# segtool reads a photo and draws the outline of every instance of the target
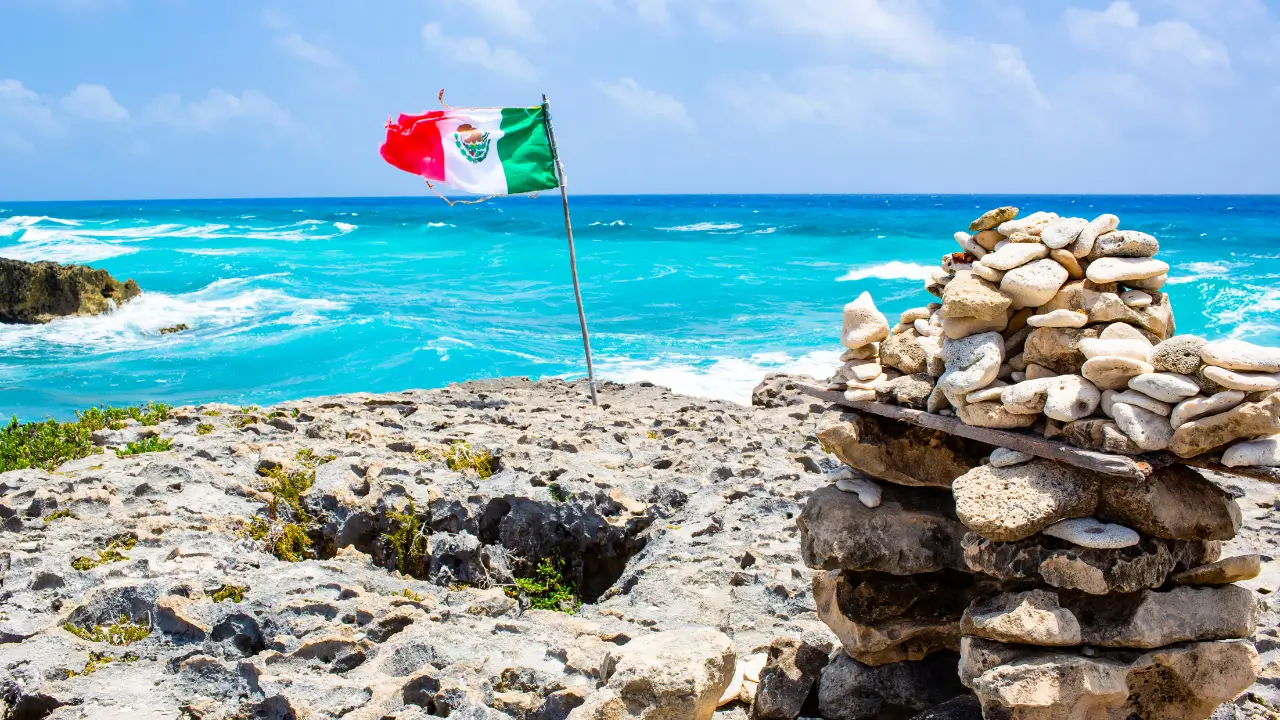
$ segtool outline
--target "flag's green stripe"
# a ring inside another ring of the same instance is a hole
[[[497,151],[506,177],[508,194],[526,193],[558,187],[553,165],[551,150],[546,131],[544,113],[541,107],[529,108],[502,108],[501,128],[503,132],[497,143]]]

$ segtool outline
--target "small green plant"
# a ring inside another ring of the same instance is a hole
[[[250,415],[245,415],[237,417],[233,421],[233,425],[238,429],[243,429],[257,422],[257,417]]]
[[[136,441],[127,443],[124,449],[117,448],[115,452],[118,457],[124,457],[153,452],[163,452],[171,449],[172,443],[171,439],[152,436]]]
[[[409,599],[416,602],[421,602],[425,600],[424,596],[408,588],[404,588],[399,596]]]
[[[386,514],[395,524],[395,530],[391,533],[384,533],[383,537],[388,541],[396,555],[397,570],[403,574],[411,575],[420,568],[426,555],[427,538],[425,525],[417,514],[414,505],[411,500],[402,512],[391,510]]]
[[[196,430],[197,435],[202,435],[200,436],[211,434],[214,430],[214,425],[207,423],[198,423]]]
[[[514,588],[508,587],[505,592],[512,597],[517,597],[522,594],[529,598],[531,608],[556,611],[574,614],[581,606],[581,601],[576,584],[565,577],[565,562],[558,547],[539,562],[530,577],[516,578]]]
[[[81,556],[72,560],[71,565],[74,569],[84,572],[104,564],[124,561],[129,559],[120,550],[131,550],[136,546],[137,540],[129,535],[112,541],[105,548],[95,551],[98,557],[94,558]]]
[[[299,409],[295,407],[291,410],[290,415],[292,419],[297,419],[301,413]]]
[[[278,534],[271,543],[271,551],[277,558],[289,562],[298,562],[311,557],[312,542],[306,531],[300,526],[294,523],[286,523],[281,526]]]
[[[659,439],[659,434],[655,431],[646,431],[646,438],[651,440],[655,440]]]
[[[337,456],[333,454],[329,454],[321,456],[315,454],[313,450],[309,448],[302,448],[296,454],[296,459],[300,462],[308,464],[312,467],[318,467],[318,466],[335,460]]]
[[[88,660],[83,669],[79,672],[69,669],[65,670],[67,678],[89,675],[106,666],[114,661],[108,654],[90,651]]]
[[[486,450],[473,450],[467,441],[454,441],[444,453],[444,460],[450,469],[461,472],[467,469],[473,469],[482,480],[494,475],[494,457]]]
[[[223,584],[211,594],[211,598],[215,603],[219,603],[225,600],[229,600],[234,603],[238,603],[242,602],[247,589],[242,586]]]
[[[313,466],[305,465],[299,468],[287,469],[281,467],[260,471],[265,478],[266,490],[272,495],[267,504],[267,520],[256,519],[249,527],[249,536],[265,541],[270,552],[278,558],[290,562],[296,562],[311,557],[312,542],[307,532],[314,521],[302,500],[302,495],[314,484],[315,470]]]
[[[71,509],[64,508],[56,510],[42,518],[47,523],[66,518],[73,519],[80,519]]]
[[[553,500],[557,502],[566,502],[569,497],[568,493],[557,483],[550,483],[548,486],[549,491]]]
[[[164,404],[150,403],[142,406],[122,408],[103,406],[77,411],[75,421],[61,422],[51,419],[35,422],[20,423],[15,416],[7,426],[0,426],[0,473],[18,469],[37,468],[52,471],[64,463],[101,452],[91,440],[91,434],[97,430],[123,428],[126,420],[132,419],[144,425],[155,425],[168,418],[170,407]]]
[[[67,631],[84,640],[92,642],[103,642],[115,646],[127,646],[146,638],[151,634],[151,630],[148,626],[132,622],[127,615],[121,614],[118,620],[110,626],[95,625],[91,628],[83,628],[77,627],[68,622],[62,627]]]
[[[204,414],[211,417],[219,417],[223,414],[217,410],[210,410],[204,413]]]

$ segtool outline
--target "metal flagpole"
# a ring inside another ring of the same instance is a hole
[[[582,335],[588,374],[590,394],[593,405],[598,406],[597,388],[594,376],[587,323],[582,300],[576,265],[576,255],[571,224],[563,167],[559,157],[553,129],[547,96],[542,94],[542,104],[549,143],[562,197],[563,210],[569,251],[569,255],[574,291]]]

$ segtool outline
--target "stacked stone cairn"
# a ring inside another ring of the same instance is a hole
[[[1038,212],[1023,218],[1010,206],[987,212],[956,238],[964,251],[947,256],[926,288],[942,302],[907,311],[892,328],[866,293],[844,308],[842,366],[830,382],[850,400],[897,405],[956,417],[970,426],[1015,429],[1106,453],[1132,455],[1168,449],[1145,477],[1105,474],[868,412],[851,410],[818,431],[824,447],[842,463],[828,487],[811,495],[799,520],[804,561],[815,571],[814,594],[819,616],[841,640],[844,653],[823,671],[819,699],[823,717],[977,718],[1030,720],[1207,718],[1254,683],[1260,664],[1252,641],[1259,608],[1250,590],[1232,583],[1258,575],[1259,556],[1222,557],[1221,544],[1238,532],[1242,513],[1230,494],[1178,458],[1209,457],[1225,466],[1280,466],[1280,349],[1175,335],[1156,238],[1119,228],[1114,214],[1088,220]]]

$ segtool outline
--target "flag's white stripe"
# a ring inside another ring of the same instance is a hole
[[[452,115],[438,123],[445,160],[445,173],[446,183],[463,191],[480,194],[507,194],[507,182],[497,149],[498,139],[502,136],[501,123],[501,110],[469,110],[464,114]],[[488,133],[487,155],[478,162],[471,159],[458,147],[459,136],[456,129],[462,124],[468,124],[482,132]]]

